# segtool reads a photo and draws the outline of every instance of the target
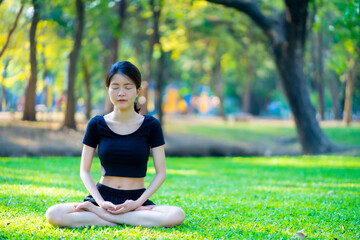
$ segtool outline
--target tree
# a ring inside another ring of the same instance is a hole
[[[346,73],[345,72],[346,88],[345,101],[343,121],[345,125],[349,125],[351,121],[352,115],[352,100],[355,82],[358,72],[358,67],[360,59],[360,15],[359,11],[360,7],[360,0],[349,1],[347,8],[345,12],[344,20],[344,24],[348,31],[348,39],[345,43],[345,46],[348,51],[348,69]]]
[[[6,39],[5,43],[2,48],[0,52],[0,60],[5,51],[8,46],[9,43],[12,35],[14,32],[18,24],[19,19],[22,13],[24,6],[24,2],[22,2],[21,5],[20,9],[16,16],[14,23],[11,29],[9,30],[8,35]]]
[[[142,88],[141,95],[145,101],[142,105],[144,106],[141,108],[141,114],[147,114],[148,112],[148,101],[149,103],[148,94],[148,88],[152,72],[152,67],[151,69],[155,40],[155,35],[158,30],[155,28],[158,28],[158,21],[159,16],[156,13],[156,8],[154,0],[150,0],[150,6],[152,14],[152,18],[150,34],[148,41],[149,45],[149,48],[147,52],[147,57],[143,65],[143,70],[144,74],[143,75]]]
[[[119,37],[124,34],[122,34],[126,17],[127,5],[126,0],[121,0],[123,1],[118,1],[115,6],[116,10],[116,14],[117,18],[116,22],[115,27],[114,29],[110,29],[112,34],[111,35],[110,44],[108,44],[108,49],[110,49],[110,53],[108,58],[107,61],[108,63],[106,67],[107,68],[111,65],[117,62],[118,60],[120,45],[121,38]],[[110,113],[113,109],[113,106],[108,96],[106,96],[106,100],[104,110],[104,114]]]
[[[335,147],[323,132],[320,127],[316,119],[315,110],[310,101],[309,93],[306,84],[303,70],[304,60],[304,48],[306,36],[306,25],[308,10],[307,10],[309,0],[300,1],[292,0],[285,0],[286,10],[276,19],[271,19],[265,16],[254,1],[228,0],[207,0],[207,1],[220,4],[237,9],[237,10],[246,14],[253,20],[255,24],[261,28],[266,35],[276,63],[276,65],[281,77],[282,83],[294,117],[300,142],[304,153],[307,154],[318,154],[332,151]]]
[[[85,59],[82,59],[82,68],[84,76],[84,80],[86,93],[86,110],[85,116],[88,121],[91,117],[91,98],[90,81],[90,74],[87,62]]]
[[[153,21],[154,37],[153,35],[154,45],[153,45],[157,51],[158,51],[160,56],[157,60],[157,68],[156,87],[155,100],[157,108],[156,109],[160,123],[164,122],[163,121],[162,97],[165,81],[164,73],[165,57],[165,53],[163,49],[162,45],[160,41],[161,36],[160,29],[159,30],[161,12],[163,8],[164,3],[163,0],[158,0],[158,4],[154,4],[153,0],[152,0],[151,5],[153,13]]]
[[[317,9],[318,7],[316,1],[313,1],[313,9],[310,13],[311,17],[311,21],[309,29],[311,51],[310,50],[311,58],[311,76],[315,83],[315,86],[318,93],[318,110],[320,114],[321,119],[324,120],[325,118],[325,97],[324,70],[324,51],[326,51],[326,45],[323,40],[324,36],[323,23],[319,20],[315,21],[315,16],[319,17],[316,19],[322,19],[325,17],[320,15],[323,13]],[[320,1],[319,8],[323,4]]]
[[[6,77],[7,77],[7,70],[10,60],[6,60],[8,61],[5,61],[4,68],[1,75],[2,79],[1,84],[0,101],[0,111],[6,110],[2,107],[3,105],[3,100],[5,97],[5,86],[4,82]]]
[[[335,53],[333,47],[336,42],[338,37],[334,33],[339,31],[339,29],[335,30],[334,25],[343,14],[343,11],[341,11],[336,7],[334,2],[325,2],[322,0],[314,0],[310,6],[311,23],[309,27],[309,33],[310,35],[309,44],[311,48],[308,58],[308,66],[311,77],[314,81],[314,86],[318,93],[318,109],[324,120],[324,113],[326,110],[327,104],[326,93],[326,87],[329,89],[331,104],[333,118],[337,120],[341,119],[340,98],[342,97],[342,93],[339,76],[343,73],[339,68],[342,56],[343,48],[338,48],[339,52]]]
[[[65,116],[63,127],[74,129],[76,129],[75,112],[75,103],[76,105],[74,89],[76,74],[76,69],[81,46],[82,34],[83,36],[84,22],[85,8],[82,0],[76,0],[76,8],[77,16],[75,30],[75,35],[73,48],[69,56],[69,62],[68,81],[67,100]]]
[[[23,120],[36,121],[36,116],[35,103],[37,78],[37,60],[36,56],[37,52],[36,47],[36,31],[38,23],[40,19],[39,15],[40,7],[40,0],[32,0],[34,11],[30,31],[30,59],[31,71],[30,76],[26,90],[25,96],[25,100],[23,116]]]

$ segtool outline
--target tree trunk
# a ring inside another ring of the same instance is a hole
[[[323,51],[322,36],[322,32],[320,27],[319,31],[317,41],[318,39],[318,53],[317,58],[318,64],[318,79],[317,84],[318,82],[318,87],[320,114],[322,120],[326,119],[325,118],[325,101],[324,90],[324,86],[323,71],[324,73],[323,64]]]
[[[251,99],[251,81],[247,81],[246,84],[245,91],[243,95],[242,100],[243,100],[242,103],[243,112],[246,113],[250,113]]]
[[[329,84],[332,102],[332,110],[334,117],[334,119],[339,120],[341,119],[340,109],[339,100],[339,84],[337,80],[337,76],[333,71],[330,75],[329,80]]]
[[[86,114],[85,112],[86,119],[88,119],[89,120],[91,116],[91,96],[90,79],[90,75],[87,64],[84,58],[82,62],[82,67],[84,75],[84,80],[86,92]]]
[[[310,36],[311,42],[311,49],[312,65],[311,74],[316,90],[318,93],[318,108],[320,115],[321,119],[323,120],[325,116],[324,92],[323,73],[323,53],[322,49],[323,47],[322,43],[322,39],[321,28],[317,34],[313,32],[312,32]]]
[[[0,104],[0,111],[4,111],[6,110],[2,108],[3,104],[3,99],[4,101],[6,91],[5,86],[5,80],[7,76],[7,68],[9,64],[10,60],[6,60],[5,62],[4,60],[4,67],[1,77],[2,75],[1,87]]]
[[[68,81],[67,102],[64,122],[63,127],[67,128],[76,129],[75,113],[76,101],[74,90],[75,81],[76,75],[76,70],[78,59],[80,53],[81,43],[84,25],[84,18],[85,10],[84,3],[80,0],[76,0],[76,8],[77,16],[75,28],[75,36],[73,49],[69,57],[69,64]]]
[[[10,41],[11,37],[17,26],[20,16],[22,13],[24,7],[24,3],[23,0],[19,11],[18,13],[17,13],[15,21],[12,28],[10,30],[6,39],[5,43],[0,52],[0,60],[5,51]],[[35,9],[33,10],[35,11]],[[33,13],[35,14],[35,12]],[[36,27],[35,28],[36,30]]]
[[[350,75],[349,73],[346,73],[346,82],[345,101],[344,108],[343,123],[347,126],[349,126],[352,118],[352,98],[354,87],[354,80]]]
[[[151,69],[154,44],[155,44],[155,35],[156,29],[159,25],[154,23],[158,22],[159,15],[157,12],[158,10],[155,5],[154,0],[150,0],[150,6],[152,10],[153,15],[152,16],[153,20],[152,25],[152,33],[149,38],[149,46],[147,58],[146,62],[144,64],[143,71],[144,73],[141,96],[145,98],[145,103],[142,105],[141,112],[142,115],[148,114],[148,101],[149,103],[148,94],[148,87],[149,85],[152,72]]]
[[[112,37],[111,45],[110,54],[109,58],[110,62],[109,66],[118,62],[119,51],[120,45],[120,36],[123,30],[124,22],[126,18],[126,9],[127,7],[126,0],[121,0],[123,1],[118,1],[116,4],[116,10],[118,17],[118,28],[117,26],[118,31]],[[104,110],[104,114],[107,114],[113,111],[113,106],[110,100],[108,95],[106,95],[106,100]]]
[[[162,95],[164,87],[164,73],[163,75],[164,70],[165,54],[162,49],[161,45],[159,42],[160,46],[161,55],[157,62],[157,70],[156,89],[155,97],[156,99],[156,110],[159,120],[162,125],[163,122],[163,111],[162,107],[163,97]]]
[[[5,97],[6,92],[5,85],[4,86],[4,81],[5,81],[3,77],[2,83],[0,99],[0,111],[6,111],[6,110],[5,106],[3,109],[3,102],[5,99],[5,105],[6,103],[6,95]]]
[[[214,91],[217,96],[218,96],[220,100],[219,111],[219,115],[224,119],[222,120],[227,120],[226,111],[225,112],[224,101],[224,83],[222,78],[221,69],[221,60],[218,56],[217,59],[215,56],[216,60],[214,68],[212,75],[213,75],[211,79],[211,87]]]
[[[325,104],[324,87],[323,71],[324,73],[323,64],[323,48],[325,47],[322,40],[322,28],[321,24],[318,33],[311,32],[312,27],[314,23],[317,10],[317,3],[313,0],[313,8],[314,8],[312,12],[310,12],[310,18],[309,16],[310,22],[309,27],[307,31],[310,35],[311,52],[312,62],[313,67],[311,70],[311,74],[316,90],[318,93],[318,109],[321,119],[324,120],[325,116]]]
[[[303,72],[304,52],[304,47],[306,36],[306,27],[308,0],[301,1],[291,0],[285,0],[286,6],[286,10],[278,21],[271,20],[263,15],[255,2],[251,1],[229,0],[209,0],[207,1],[217,3],[234,8],[245,13],[262,29],[269,39],[277,67],[280,74],[284,89],[294,116],[300,143],[304,154],[319,154],[329,152],[333,150],[334,146],[322,131],[316,119],[315,110],[311,103]]]
[[[153,10],[154,28],[154,43],[159,45],[160,55],[160,57],[157,62],[157,72],[155,96],[155,102],[156,110],[159,120],[162,125],[163,121],[162,98],[162,94],[164,86],[164,77],[163,70],[164,72],[165,53],[164,53],[161,45],[160,40],[159,21],[163,4],[163,0],[160,0],[158,5],[151,5],[154,6]]]
[[[50,107],[52,106],[52,83],[53,85],[52,78],[53,80],[51,73],[48,68],[45,56],[45,54],[43,50],[42,52],[41,55],[43,67],[43,79],[45,87],[44,87],[43,91],[42,102],[45,106]],[[42,45],[44,51],[45,48],[45,44]]]
[[[252,104],[251,100],[252,84],[255,78],[255,68],[252,64],[252,60],[250,60],[249,52],[248,48],[250,47],[246,45],[244,47],[244,55],[246,59],[248,59],[245,64],[246,64],[247,74],[245,78],[245,91],[242,98],[243,101],[242,102],[243,112],[247,113],[251,113],[251,108]]]
[[[354,61],[353,59],[348,62],[349,69],[347,73],[345,73],[346,84],[345,99],[344,109],[343,122],[346,126],[350,125],[351,120],[352,116],[352,100],[354,88],[354,84],[356,76],[357,66],[360,59],[360,54],[359,52],[359,57]]]
[[[23,120],[36,121],[36,113],[35,109],[36,99],[36,92],[37,74],[36,43],[36,31],[37,25],[39,21],[39,9],[40,5],[38,0],[32,0],[34,11],[30,31],[30,59],[31,71],[30,76],[26,90],[23,116]]]

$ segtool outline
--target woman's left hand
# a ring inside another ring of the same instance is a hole
[[[139,207],[139,204],[135,201],[131,200],[127,200],[122,204],[116,205],[115,210],[108,209],[107,211],[113,214],[122,214],[127,212],[132,211]]]

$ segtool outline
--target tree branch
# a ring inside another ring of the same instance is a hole
[[[275,22],[271,19],[265,16],[261,11],[256,3],[250,0],[206,0],[209,2],[220,4],[225,6],[234,8],[246,14],[252,19],[254,23],[260,27],[268,37],[272,44],[273,45],[277,45],[282,39],[277,32],[275,24]]]
[[[24,4],[23,1],[20,9],[17,15],[13,26],[9,32],[7,38],[3,47],[1,50],[0,54],[0,58],[1,58],[5,51],[10,41],[10,39],[17,26],[19,18],[22,13],[24,6]],[[2,0],[0,3],[1,4]]]

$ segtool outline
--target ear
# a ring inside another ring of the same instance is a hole
[[[109,91],[109,87],[106,87],[106,91],[108,92]]]
[[[141,90],[141,86],[138,90],[137,88],[137,95],[139,95],[140,94],[142,89]]]

